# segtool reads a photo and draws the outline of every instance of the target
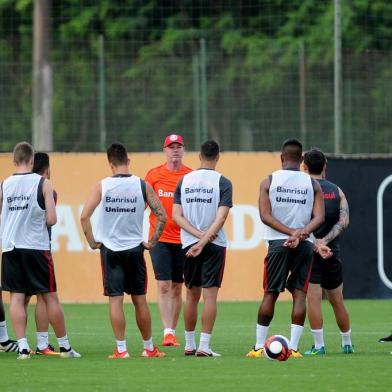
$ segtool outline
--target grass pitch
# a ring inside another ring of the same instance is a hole
[[[142,344],[140,336],[135,326],[132,305],[127,306],[127,341],[131,358],[127,360],[108,360],[107,356],[111,353],[115,345],[108,317],[107,305],[64,305],[70,342],[84,357],[78,360],[68,360],[38,356],[26,361],[16,361],[16,354],[0,353],[1,391],[114,391],[243,391],[250,390],[303,392],[308,390],[323,391],[388,391],[391,387],[392,344],[376,342],[379,338],[389,333],[392,327],[391,301],[358,301],[346,301],[351,317],[355,355],[340,354],[340,336],[329,304],[324,301],[326,356],[297,359],[292,359],[282,363],[264,359],[249,359],[244,356],[254,343],[256,318],[259,303],[219,303],[218,316],[212,342],[213,349],[222,354],[222,358],[202,358],[184,357],[182,347],[162,349],[168,356],[164,358],[141,358]],[[274,319],[270,328],[270,334],[282,334],[289,337],[289,326],[290,302],[278,302]],[[158,313],[155,305],[151,305],[155,343],[160,345],[162,338]],[[313,342],[307,322],[301,342],[300,351],[306,351]],[[30,346],[35,347],[35,333],[32,319],[34,307],[30,306],[29,338]],[[181,320],[177,333],[183,343],[183,324]],[[57,347],[53,332],[50,336],[51,343]],[[12,335],[9,321],[9,331]]]

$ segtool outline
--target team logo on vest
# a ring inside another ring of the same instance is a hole
[[[212,202],[212,197],[207,198],[199,197],[197,197],[201,195],[195,195],[198,194],[212,194],[214,189],[215,188],[206,188],[202,187],[196,188],[192,188],[186,187],[185,190],[185,194],[196,194],[192,196],[194,197],[186,197],[186,202],[189,203],[207,203],[211,204]]]
[[[308,191],[308,189],[293,188],[287,188],[280,186],[278,186],[276,191],[278,192],[276,193],[281,193],[285,194],[284,196],[278,195],[276,196],[276,200],[277,202],[281,202],[299,204],[306,204],[306,199],[299,199],[293,198],[288,194],[297,195],[307,195]]]
[[[30,200],[31,196],[20,195],[18,196],[11,196],[7,197],[7,203],[11,203],[21,201],[26,201],[28,202]],[[27,210],[29,205],[29,203],[24,204],[26,205],[20,206],[9,206],[8,209],[10,211],[16,211]]]
[[[132,203],[132,204],[137,202],[137,196],[131,197],[117,197],[105,196],[105,202],[108,203],[123,203],[121,204],[128,203],[126,204]],[[135,213],[136,211],[136,206],[132,207],[128,207],[126,206],[122,207],[118,206],[110,206],[110,205],[105,207],[105,211],[107,212],[122,213]]]

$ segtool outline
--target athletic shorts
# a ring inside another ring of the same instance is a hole
[[[335,289],[340,286],[343,282],[343,277],[342,264],[339,255],[334,253],[332,257],[327,259],[323,259],[319,254],[315,254],[313,264],[311,276],[310,283],[315,284],[320,284],[322,288],[327,290],[331,290]]]
[[[140,245],[131,249],[122,251],[113,251],[102,245],[100,251],[104,293],[105,296],[121,296],[125,293],[133,295],[145,295],[147,290],[147,273],[145,260],[143,254],[144,249],[142,245]]]
[[[204,248],[199,256],[195,257],[189,257],[185,259],[184,270],[184,277],[186,288],[199,287],[205,288],[214,287],[220,287],[222,282],[224,270],[225,262],[226,248],[224,247],[209,243]],[[184,249],[185,253],[188,251],[191,246]]]
[[[47,250],[23,249],[14,248],[12,251],[2,253],[2,289],[6,291],[31,295],[53,292],[56,292],[56,282],[54,270],[54,266],[51,252]]]
[[[268,253],[264,262],[264,273],[263,286],[265,291],[278,293],[283,292],[286,288],[291,292],[296,289],[307,292],[311,272],[313,255],[312,244],[308,241],[303,241],[299,243],[298,247],[294,249],[282,246],[285,240],[271,240],[269,243]]]
[[[156,280],[169,280],[176,283],[183,283],[184,279],[183,276],[185,256],[184,250],[182,248],[181,244],[162,242],[158,242],[150,251],[155,277]]]

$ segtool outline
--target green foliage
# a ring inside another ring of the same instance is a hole
[[[97,131],[98,35],[105,37],[105,63],[108,134],[129,141],[134,148],[156,149],[153,138],[148,145],[142,143],[144,133],[159,135],[169,129],[186,129],[189,137],[194,138],[195,102],[193,85],[196,77],[192,63],[200,53],[200,39],[205,39],[207,49],[208,123],[211,136],[218,137],[227,149],[240,149],[241,134],[246,127],[253,131],[253,149],[273,149],[288,132],[299,135],[298,69],[300,44],[305,46],[309,128],[314,142],[329,150],[326,140],[332,126],[332,102],[331,89],[334,49],[333,38],[334,2],[327,0],[230,0],[213,2],[206,0],[149,0],[95,1],[64,0],[52,3],[54,89],[55,148],[69,150],[95,150],[98,144],[92,135]],[[16,137],[30,134],[31,96],[31,72],[26,65],[31,59],[33,0],[0,0],[0,61],[5,76],[0,97],[1,135],[0,149],[6,150]],[[384,0],[352,0],[342,2],[342,25],[343,47],[352,63],[363,60],[363,55],[369,51],[392,51],[392,3]],[[361,72],[361,64],[347,64],[354,73],[345,73],[345,86],[350,86],[352,95],[357,97],[364,89],[369,88],[368,97],[359,100],[369,111],[362,111],[345,102],[352,110],[345,109],[347,130],[357,124],[356,132],[364,134],[371,128],[377,131],[377,140],[383,141],[373,147],[379,152],[392,152],[388,136],[390,129],[383,117],[387,106],[385,99],[391,84],[390,65],[386,61],[377,66],[378,76],[365,87],[355,80]],[[361,152],[363,147],[348,142],[344,152]],[[22,63],[23,67],[9,65]]]

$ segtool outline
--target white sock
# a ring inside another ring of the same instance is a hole
[[[195,332],[196,331],[185,331],[185,349],[189,349],[191,350],[196,349]]]
[[[346,332],[340,332],[342,339],[342,346],[349,345],[351,346],[352,345],[351,340],[351,329],[350,329]]]
[[[200,336],[200,341],[199,348],[197,348],[201,351],[207,351],[207,352],[211,351],[210,348],[210,344],[211,336],[213,335],[206,333],[201,333]]]
[[[312,334],[314,339],[314,345],[315,349],[319,349],[324,346],[323,328],[319,329],[311,329]]]
[[[152,351],[154,349],[152,337],[149,337],[151,338],[147,340],[143,340],[144,348],[145,349],[150,350],[148,351]]]
[[[5,320],[1,322],[0,323],[0,342],[5,342],[9,340],[9,336],[8,335],[6,322]]]
[[[48,347],[49,343],[48,338],[48,332],[38,332],[36,333],[37,341],[37,345],[38,349],[42,350]]]
[[[126,340],[116,340],[117,350],[120,353],[126,352],[127,350]]]
[[[71,348],[69,342],[67,335],[66,335],[63,337],[57,338],[58,343],[59,347],[61,347],[65,349],[65,350],[69,350]]]
[[[257,350],[264,347],[264,343],[267,337],[269,326],[265,326],[257,324],[256,327],[256,339],[255,350]]]
[[[172,334],[175,335],[175,330],[174,330],[171,328],[164,328],[164,336],[168,334]]]
[[[27,340],[27,338],[23,337],[25,338],[18,339],[18,345],[19,351],[26,350],[30,350]]]
[[[291,331],[290,344],[290,348],[295,351],[298,351],[298,344],[304,328],[303,326],[294,324],[291,324]]]

